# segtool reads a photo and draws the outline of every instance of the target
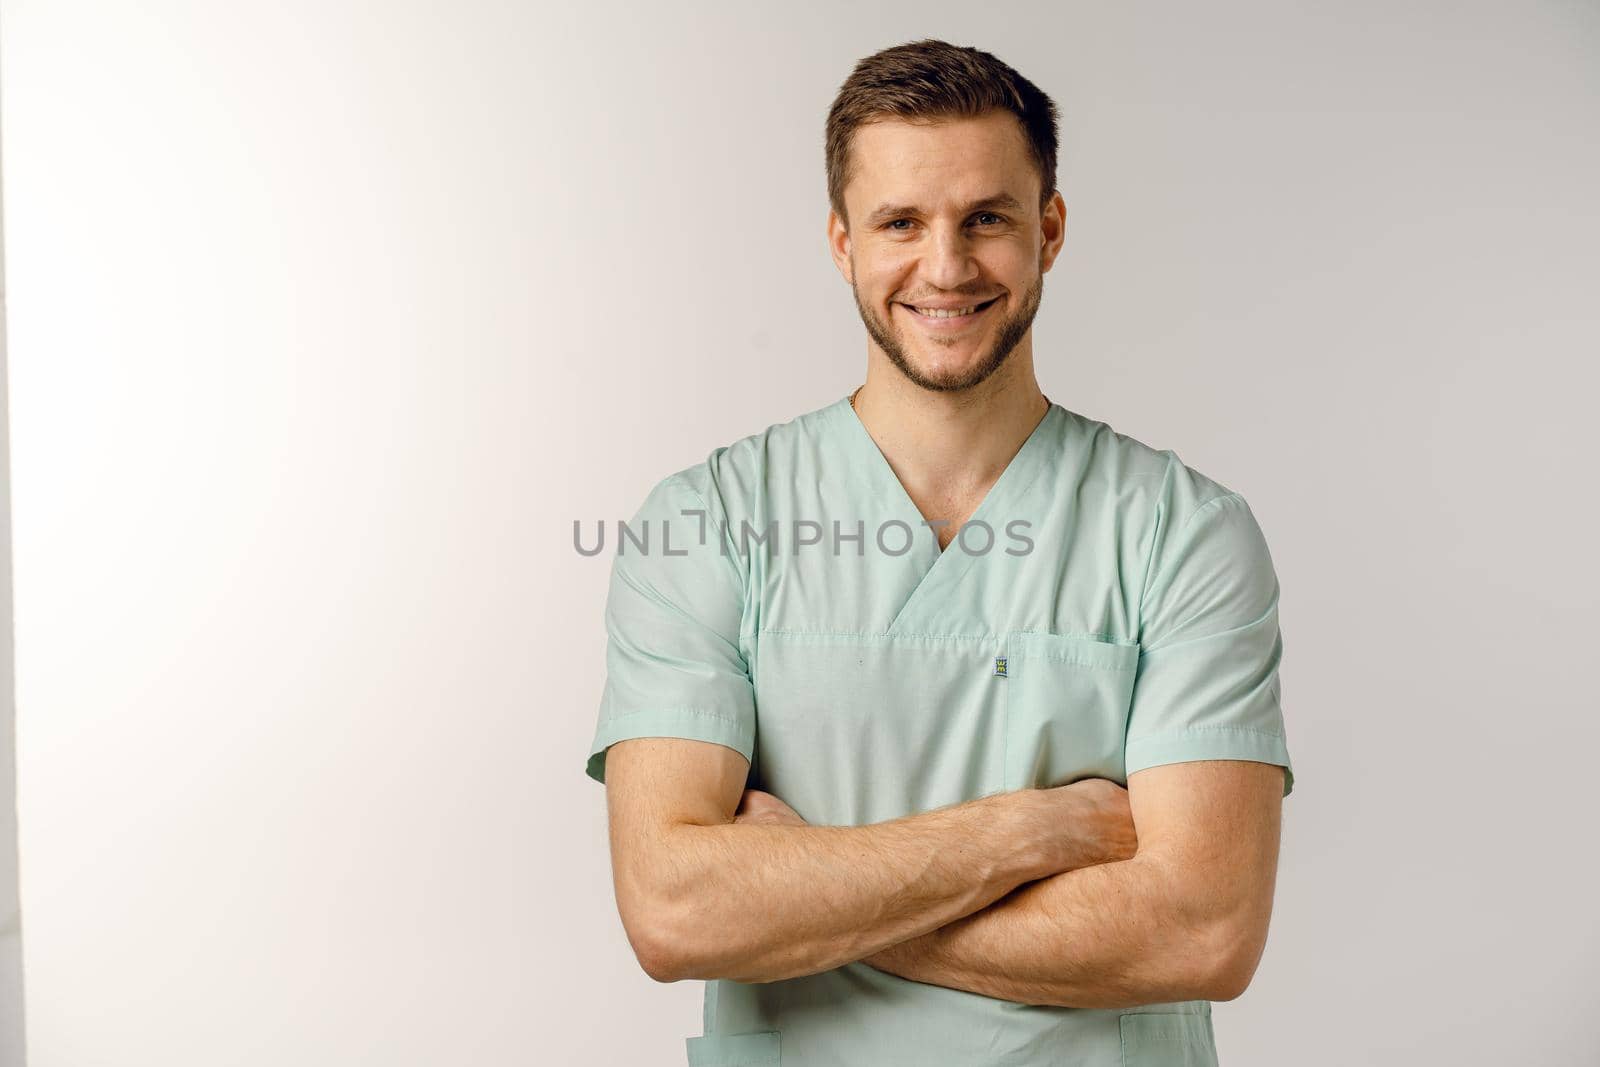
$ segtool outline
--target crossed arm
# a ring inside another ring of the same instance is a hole
[[[1129,859],[1074,869],[1025,885],[990,907],[869,957],[864,962],[899,976],[1022,1003],[1105,1009],[1187,999],[1232,1000],[1247,988],[1264,949],[1277,865],[1283,770],[1272,764],[1218,759],[1153,767],[1129,776],[1128,792],[1139,840],[1137,853]]]
[[[811,827],[774,798],[742,789],[749,766],[742,755],[721,745],[671,738],[636,738],[613,745],[606,761],[614,883],[624,928],[645,971],[661,981],[716,977],[755,982],[779,980],[859,961],[905,978],[1024,1003],[1110,1008],[1188,999],[1231,1000],[1247,986],[1265,944],[1277,855],[1283,769],[1250,761],[1205,761],[1148,768],[1129,777],[1124,818],[1137,832],[1136,851],[1116,844],[1121,832],[1100,792],[1075,786],[1002,794],[866,827]]]

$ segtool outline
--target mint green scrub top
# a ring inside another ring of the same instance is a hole
[[[657,483],[607,552],[614,552],[606,610],[607,672],[586,774],[603,783],[607,747],[628,737],[671,736],[724,744],[750,759],[749,786],[776,794],[812,825],[866,825],[1002,792],[1100,777],[1122,784],[1138,769],[1193,760],[1255,760],[1285,767],[1285,796],[1294,784],[1280,707],[1278,584],[1265,540],[1245,499],[1180,460],[1053,403],[957,537],[944,551],[846,398],[738,441]],[[1013,1067],[1214,1064],[1210,1002],[1188,1001],[1109,1010],[1023,1004],[896,977],[859,962],[769,983],[705,982],[703,1034],[685,1039],[690,1067],[981,1064]]]

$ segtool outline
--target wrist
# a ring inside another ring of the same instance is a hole
[[[931,956],[943,928],[937,928],[925,933],[885,948],[863,961],[877,969],[907,979],[916,980],[926,962]]]
[[[1020,884],[1049,876],[1063,869],[1065,860],[1058,807],[1040,789],[1022,789],[995,798],[1003,803],[1003,814],[998,820],[1006,843],[1008,890]]]

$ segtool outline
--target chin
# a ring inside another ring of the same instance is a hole
[[[918,371],[926,377],[939,380],[957,380],[969,375],[984,362],[987,346],[979,346],[957,357],[953,357],[947,353],[940,353],[930,358],[925,352],[912,352],[912,361]]]
[[[936,368],[921,364],[916,366],[917,373],[923,386],[937,391],[958,391],[978,384],[972,379],[980,364],[975,361],[958,365],[942,364]]]

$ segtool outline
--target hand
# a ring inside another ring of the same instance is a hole
[[[1107,779],[1089,778],[1064,786],[1020,790],[1007,796],[1022,805],[1028,816],[1023,832],[1037,864],[1035,878],[1131,858],[1137,851],[1138,841],[1125,788]]]
[[[737,823],[749,823],[775,825],[808,825],[802,817],[775,795],[755,789],[746,789],[742,796],[733,821]]]
[[[1072,863],[1072,869],[1133,858],[1139,848],[1126,788],[1106,779],[1088,778],[1058,789],[1070,795],[1076,803],[1066,825],[1072,836],[1068,858]]]

